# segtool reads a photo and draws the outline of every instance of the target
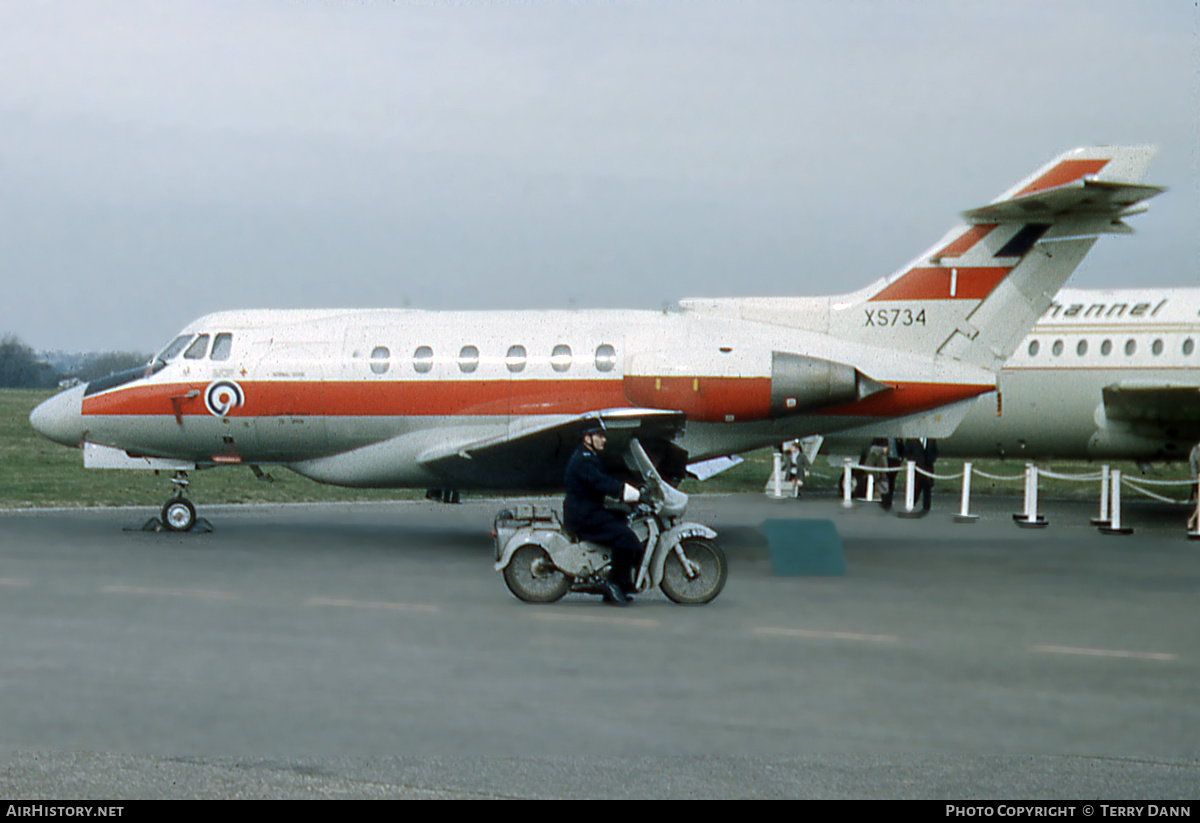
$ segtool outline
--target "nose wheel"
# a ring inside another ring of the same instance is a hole
[[[198,522],[202,522],[206,530],[211,530],[211,526],[205,521],[199,521],[195,507],[184,495],[189,483],[185,472],[179,471],[169,480],[176,488],[175,495],[164,504],[161,510],[161,526],[155,526],[153,530],[164,529],[171,532],[187,532],[196,527]],[[147,524],[148,528],[154,523],[153,519]]]
[[[177,496],[164,504],[161,511],[161,519],[164,526],[168,531],[183,532],[189,531],[195,526],[197,519],[195,507],[189,500],[181,496]]]

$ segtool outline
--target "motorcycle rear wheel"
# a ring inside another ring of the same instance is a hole
[[[663,569],[663,576],[660,587],[664,594],[674,602],[687,605],[707,604],[718,596],[726,583],[728,572],[726,557],[722,549],[713,541],[702,538],[687,538],[681,542],[679,547],[690,562],[699,567],[697,576],[689,579],[685,568],[674,549],[667,557]]]
[[[570,588],[570,578],[555,566],[545,549],[535,544],[525,544],[516,549],[503,571],[504,580],[511,592],[520,600],[533,603],[550,603],[561,599]]]

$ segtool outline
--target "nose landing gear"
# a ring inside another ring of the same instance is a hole
[[[164,503],[161,510],[161,518],[152,518],[142,527],[143,531],[188,532],[194,530],[209,532],[213,530],[211,524],[202,518],[197,517],[195,506],[185,496],[185,490],[190,485],[185,472],[179,471],[169,480],[176,488],[176,494]]]

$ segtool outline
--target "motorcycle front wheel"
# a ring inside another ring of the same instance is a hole
[[[728,572],[726,557],[722,549],[715,542],[702,538],[689,538],[682,541],[679,546],[691,565],[691,570],[681,561],[676,550],[672,550],[665,560],[660,588],[667,597],[677,603],[691,605],[708,603],[717,597],[726,583]]]
[[[545,549],[535,544],[525,544],[516,549],[503,571],[504,580],[511,592],[520,600],[535,603],[547,603],[554,602],[562,598],[570,588],[570,578],[555,566]]]

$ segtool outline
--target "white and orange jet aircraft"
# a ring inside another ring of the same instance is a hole
[[[637,436],[670,478],[681,477],[688,462],[729,455],[798,437],[870,425],[879,436],[948,436],[980,395],[994,391],[999,370],[1101,234],[1131,232],[1122,218],[1145,210],[1144,202],[1164,189],[1140,183],[1155,151],[1152,147],[1093,147],[1066,152],[979,209],[914,261],[860,291],[833,297],[689,299],[666,311],[578,311],[264,310],[219,312],[193,322],[145,367],[67,390],[36,407],[31,424],[49,439],[82,449],[85,467],[185,471],[224,464],[283,465],[316,481],[347,486],[514,490],[557,489],[583,421],[600,417],[611,430],[610,452],[621,453],[622,437]],[[191,529],[196,510],[181,494],[164,504],[163,519],[170,529]]]

